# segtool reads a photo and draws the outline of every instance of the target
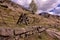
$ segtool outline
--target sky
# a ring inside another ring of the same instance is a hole
[[[32,0],[11,0],[11,1],[16,3],[22,6],[27,9],[29,8],[29,4],[30,4]]]
[[[60,16],[60,4],[58,4],[57,7],[49,11],[52,12],[55,14]]]
[[[50,12],[50,14],[59,15],[60,15],[60,0],[34,0],[35,4],[36,2],[37,8],[36,14],[38,14],[42,12]],[[27,9],[29,9],[29,4],[33,1],[31,0],[11,0],[11,1],[16,3],[22,6]]]

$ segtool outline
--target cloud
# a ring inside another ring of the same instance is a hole
[[[43,0],[34,0],[34,2],[36,3],[37,6],[37,11],[36,11],[36,14],[42,13],[41,12],[49,12],[50,14],[54,14],[54,15],[60,15],[60,4],[59,3],[60,3],[60,0],[44,0],[44,1]],[[17,3],[18,4],[24,7],[24,8],[28,9],[29,8],[29,4],[32,2],[32,0],[11,0],[13,2]],[[57,7],[57,6],[59,6]],[[59,4],[59,5],[58,5]],[[54,9],[55,8],[55,9]]]
[[[47,11],[49,11],[57,6],[58,2],[58,0],[48,0],[44,2],[45,1],[39,0],[35,0],[35,2],[37,6],[38,10]]]
[[[60,14],[60,7],[57,7],[57,9],[56,7],[54,11],[56,14]]]
[[[60,7],[60,5],[59,3],[57,7]]]
[[[60,7],[57,7],[55,8],[49,12],[51,14],[60,16]]]
[[[16,3],[26,8],[29,8],[29,4],[30,4],[32,0],[11,0],[11,1]]]
[[[38,10],[35,12],[35,14],[39,14],[43,12],[42,10]]]
[[[38,11],[39,10],[45,11],[49,11],[54,8],[55,8],[60,1],[58,0],[34,0],[35,4],[36,3]],[[10,0],[26,8],[29,8],[29,4],[33,1],[31,0]]]

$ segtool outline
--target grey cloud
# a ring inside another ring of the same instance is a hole
[[[45,2],[44,2],[41,0],[34,0],[35,4],[36,2],[37,9],[36,13],[38,14],[44,11],[48,12],[49,11],[54,8],[57,7],[57,6],[60,2],[60,0],[48,0]],[[33,1],[31,0],[10,0],[22,6],[27,9],[29,8],[29,4]],[[54,14],[58,13],[59,15],[60,13],[60,7],[59,9],[55,9]]]
[[[38,10],[46,11],[50,11],[48,10],[52,9],[57,6],[58,2],[57,0],[48,0],[45,2],[40,1],[42,0],[35,0],[35,2],[37,6]]]
[[[29,8],[29,4],[30,4],[32,0],[11,0],[11,1],[16,3],[26,8]]]

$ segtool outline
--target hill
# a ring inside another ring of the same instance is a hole
[[[12,28],[19,27],[20,28],[21,27],[21,28],[25,28],[26,26],[29,26],[30,27],[30,26],[44,26],[46,28],[47,27],[48,28],[56,29],[60,31],[60,16],[57,16],[57,15],[52,15],[47,13],[42,13],[38,15],[37,14],[34,14],[28,10],[20,6],[21,5],[16,4],[8,0],[5,1],[3,0],[0,1],[0,27],[12,27]],[[45,31],[41,33],[41,37],[40,36],[41,40],[55,40],[54,38],[51,38]],[[39,38],[37,37],[38,34],[37,35],[34,35],[27,39],[26,40],[31,40],[31,38],[32,38],[32,40],[38,40]],[[35,39],[35,36],[36,36],[36,39]],[[51,30],[51,29],[50,29]],[[33,37],[33,38],[32,37]],[[48,38],[47,37],[48,37]]]

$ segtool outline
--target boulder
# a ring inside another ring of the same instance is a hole
[[[14,29],[15,35],[17,35],[22,34],[26,32],[25,28],[16,28]]]
[[[32,31],[33,29],[31,26],[29,27],[25,27],[25,29],[28,33],[28,31]]]
[[[49,28],[51,29],[47,29],[46,31],[50,36],[54,38],[55,37],[56,37],[60,40],[60,31],[59,31],[56,29],[55,29]]]
[[[39,33],[46,30],[45,28],[41,28],[40,30],[38,27],[38,31]]]
[[[14,35],[13,30],[14,29],[8,28],[0,28],[0,35],[3,36],[13,36]]]

